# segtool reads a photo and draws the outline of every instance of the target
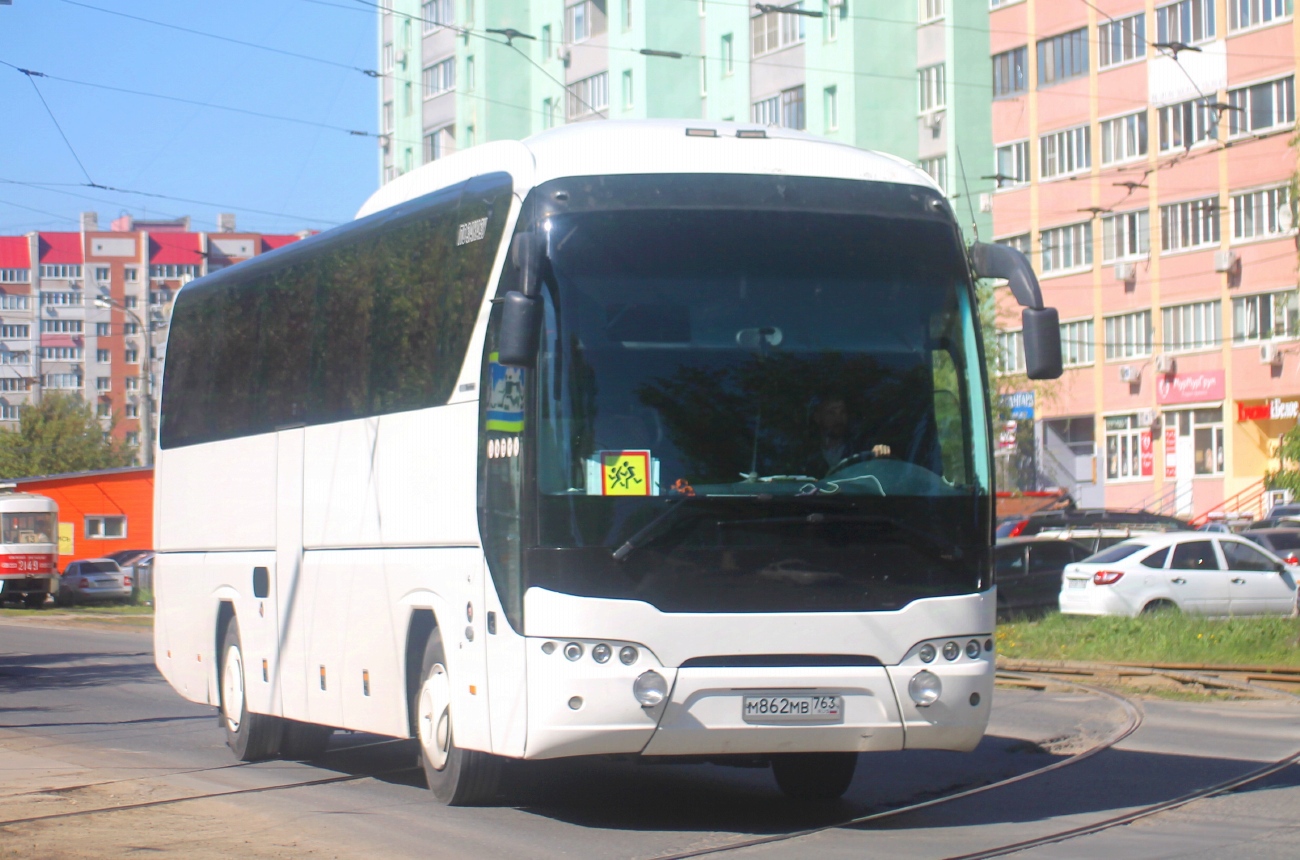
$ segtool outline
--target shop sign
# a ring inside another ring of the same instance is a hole
[[[1167,376],[1157,375],[1157,400],[1161,405],[1223,400],[1225,391],[1225,373],[1222,369]]]
[[[1277,397],[1262,404],[1250,405],[1238,402],[1238,422],[1283,419],[1295,419],[1300,416],[1300,401],[1284,401]]]
[[[1178,431],[1176,427],[1171,426],[1164,429],[1165,456],[1165,478],[1169,479],[1173,479],[1177,477],[1177,463],[1176,459]]]
[[[1154,458],[1152,433],[1149,428],[1140,432],[1140,463],[1141,475],[1144,477],[1149,477],[1153,475],[1153,470]]]
[[[1035,408],[1035,391],[1020,391],[1002,395],[1001,399],[1004,406],[1009,409],[1010,417],[1017,420],[1033,420]]]
[[[1001,449],[1008,449],[1015,448],[1017,444],[1017,436],[1018,422],[1013,420],[1005,423],[998,439],[998,447]]]

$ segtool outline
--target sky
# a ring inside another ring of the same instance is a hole
[[[15,0],[0,6],[0,106],[7,118],[0,139],[0,235],[18,235],[33,230],[77,230],[81,211],[98,211],[100,227],[127,211],[138,218],[191,216],[192,230],[215,230],[217,212],[235,212],[239,230],[279,233],[325,228],[349,220],[378,184],[376,81],[362,71],[377,67],[374,4],[357,0]],[[322,60],[293,57],[107,13],[103,9]],[[112,87],[189,100],[185,103],[101,88]],[[220,109],[216,105],[301,120],[256,117]],[[32,78],[12,66],[51,76]]]

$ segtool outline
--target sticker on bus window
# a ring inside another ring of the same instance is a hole
[[[489,358],[489,370],[486,430],[509,433],[521,433],[524,428],[524,368],[505,366],[497,363],[498,353],[490,353]]]
[[[607,496],[651,496],[651,452],[647,450],[619,450],[617,451],[601,451],[598,456],[601,469],[601,494]]]

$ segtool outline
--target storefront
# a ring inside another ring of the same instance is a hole
[[[1300,415],[1300,398],[1272,398],[1265,400],[1253,400],[1237,401],[1235,413],[1233,471],[1237,475],[1263,476],[1266,471],[1277,468],[1276,455],[1278,445],[1282,435],[1295,427],[1297,419]]]

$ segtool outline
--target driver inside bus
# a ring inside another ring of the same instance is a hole
[[[808,474],[827,475],[847,459],[868,454],[877,458],[890,458],[891,452],[889,445],[877,443],[869,445],[864,443],[858,434],[850,427],[848,408],[844,398],[837,396],[831,396],[814,401],[811,416],[815,431],[815,437],[820,444],[820,451],[809,463]]]

